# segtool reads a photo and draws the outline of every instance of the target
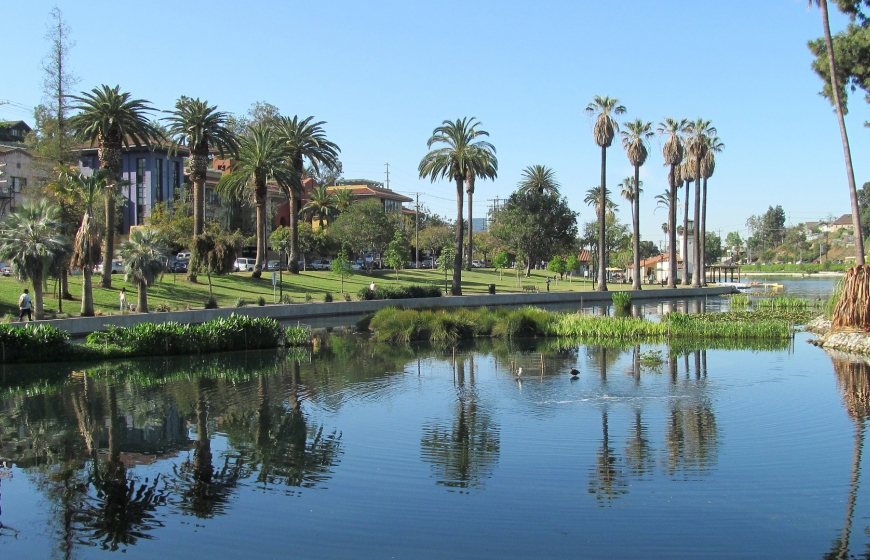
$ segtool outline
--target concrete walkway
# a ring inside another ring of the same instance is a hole
[[[242,314],[254,317],[270,317],[283,322],[298,322],[306,324],[318,319],[373,313],[384,307],[397,306],[408,308],[437,308],[523,305],[610,302],[612,292],[545,292],[541,293],[516,293],[391,300],[285,304],[260,306],[247,306],[239,308],[202,309],[171,312],[134,313],[118,315],[48,320],[39,322],[68,331],[72,336],[83,336],[95,331],[104,330],[106,326],[130,327],[143,322],[172,322],[197,324],[234,314]],[[639,291],[630,291],[633,301],[689,298],[737,293],[736,289],[730,286],[717,287],[674,289],[647,289]]]

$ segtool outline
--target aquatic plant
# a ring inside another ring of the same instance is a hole
[[[617,313],[625,313],[629,311],[631,307],[632,297],[629,292],[617,291],[618,292],[613,292],[611,297],[614,308]]]

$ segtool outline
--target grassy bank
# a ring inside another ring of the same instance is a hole
[[[208,298],[207,278],[200,275],[198,284],[188,282],[185,275],[166,273],[148,291],[149,307],[153,310],[179,310],[203,308]],[[240,302],[246,305],[256,305],[261,297],[268,305],[274,302],[271,272],[266,272],[261,279],[252,279],[250,273],[239,272],[212,278],[214,296],[220,308],[235,307]],[[329,271],[307,271],[297,275],[283,274],[284,296],[294,303],[310,301],[322,302],[328,293],[337,301],[343,300],[341,280]],[[397,280],[393,271],[381,270],[370,274],[354,273],[344,278],[344,292],[356,300],[360,291],[374,281],[378,287],[394,287],[414,285],[432,285],[444,288],[444,274],[436,270],[400,270]],[[507,271],[502,275],[491,269],[476,269],[463,272],[463,294],[486,294],[489,284],[495,284],[497,293],[522,292],[524,285],[545,292],[547,271],[533,270],[530,278],[520,277],[519,285],[513,271]],[[126,289],[128,301],[135,302],[136,288],[130,283],[124,282],[123,275],[114,275],[112,289],[94,288],[95,309],[99,315],[119,314],[118,293],[121,287]],[[17,314],[17,301],[22,289],[30,286],[12,278],[0,277],[0,317],[5,316],[8,320]],[[75,299],[62,301],[64,316],[78,316],[80,311],[81,276],[70,276],[70,291]],[[572,282],[565,280],[551,283],[550,292],[589,291],[593,288],[589,281],[576,280]],[[58,312],[58,300],[50,294],[57,289],[53,280],[49,284],[45,304],[47,317],[51,318]],[[608,284],[611,290],[629,289],[631,284]]]

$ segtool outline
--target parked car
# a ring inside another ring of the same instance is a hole
[[[180,252],[176,255],[176,259],[181,260],[189,260],[191,257],[191,253],[186,251],[182,251],[184,252]]]
[[[322,259],[314,259],[308,263],[308,268],[312,270],[330,270],[331,266],[331,260],[327,258]]]
[[[114,259],[111,263],[111,274],[115,274],[124,273],[124,268],[123,261],[119,259]],[[101,274],[103,273],[103,263],[98,263],[94,268],[94,273]]]
[[[283,270],[287,270],[287,266],[279,260],[269,260],[266,265],[266,270],[273,271]]]
[[[12,272],[11,268],[8,264],[0,262],[0,273],[4,276],[11,276]]]
[[[177,273],[179,272],[183,273],[188,271],[189,265],[189,259],[175,259],[170,261],[168,265],[168,271]]]
[[[234,266],[234,271],[253,271],[257,259],[251,258],[247,258],[241,257],[236,259]]]
[[[473,260],[472,263],[472,267],[475,268],[483,268],[486,266],[485,265],[484,261],[478,260]]]

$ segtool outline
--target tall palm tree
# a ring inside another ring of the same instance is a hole
[[[601,190],[601,199],[606,199],[606,150],[612,143],[614,137],[619,128],[618,123],[614,117],[626,112],[625,107],[619,104],[618,99],[605,96],[595,96],[592,102],[588,104],[585,110],[588,114],[596,118],[593,130],[593,136],[596,144],[601,147],[601,176],[599,186]],[[599,206],[599,252],[598,291],[607,291],[606,278],[606,258],[604,246],[605,226],[605,216],[603,212],[603,207]]]
[[[701,175],[703,180],[702,191],[701,216],[700,233],[701,231],[700,244],[703,249],[705,246],[707,195],[707,181],[713,174],[715,170],[715,153],[719,153],[724,149],[724,145],[717,136],[708,137],[708,148],[706,154],[701,163]],[[703,283],[706,285],[705,264],[702,261],[700,270]]]
[[[463,185],[468,171],[469,161],[477,150],[483,150],[494,154],[495,148],[488,142],[477,139],[483,136],[489,136],[488,132],[478,128],[481,123],[475,118],[462,117],[454,121],[444,120],[441,126],[434,129],[432,135],[427,142],[427,146],[430,150],[422,159],[418,167],[420,178],[428,177],[432,183],[444,177],[456,183],[457,211],[454,253],[453,277],[451,291],[452,295],[462,295],[461,286],[462,256],[464,236],[463,211]],[[437,144],[441,147],[430,149]]]
[[[621,133],[622,142],[630,162],[634,168],[634,179],[632,185],[634,189],[634,195],[632,199],[633,237],[633,250],[634,262],[633,289],[641,290],[640,273],[639,205],[640,184],[639,169],[645,162],[648,156],[648,141],[654,134],[651,123],[639,119],[626,123],[625,128]]]
[[[682,233],[682,253],[684,260],[681,279],[683,285],[689,285],[688,249],[689,227],[689,214],[691,195],[690,191],[691,183],[694,179],[694,171],[692,163],[689,159],[685,159],[676,169],[678,177],[676,182],[684,184],[685,195]]]
[[[522,177],[517,186],[517,192],[525,194],[530,191],[537,191],[541,193],[551,193],[555,194],[559,193],[560,184],[556,179],[554,170],[544,165],[537,164],[528,166],[522,171]]]
[[[863,235],[862,235],[859,204],[849,141],[844,118],[845,108],[840,96],[842,84],[838,84],[837,75],[837,69],[829,21],[827,0],[809,0],[809,5],[819,6],[822,18],[825,46],[828,57],[828,64],[833,104],[837,115],[845,161],[849,188],[855,241],[856,259],[856,265],[860,266],[865,264]]]
[[[104,288],[111,288],[111,267],[107,265],[112,261],[116,226],[115,219],[116,197],[122,181],[121,175],[122,147],[133,145],[147,146],[164,138],[162,131],[148,120],[147,115],[154,110],[147,100],[131,98],[130,92],[121,92],[119,86],[112,87],[101,85],[88,92],[84,92],[79,96],[70,96],[77,104],[72,108],[80,112],[69,119],[69,124],[78,136],[97,145],[100,167],[108,172],[110,178],[105,199],[105,228],[103,258],[104,263],[101,284]]]
[[[233,164],[229,172],[222,176],[217,186],[218,193],[225,198],[237,200],[252,200],[256,210],[256,259],[252,277],[260,278],[264,267],[266,241],[265,236],[266,214],[267,180],[271,178],[286,191],[292,190],[292,184],[295,174],[290,164],[290,152],[286,143],[269,124],[257,123],[249,126],[245,134],[240,138],[237,159]],[[295,257],[291,257],[290,266],[296,262]],[[293,221],[294,212],[290,212]]]
[[[643,182],[639,180],[636,188],[635,183],[635,178],[630,176],[625,178],[619,185],[622,197],[630,203],[632,216],[633,236],[633,249],[637,258],[633,259],[635,269],[633,270],[638,271],[640,266],[639,249],[639,218],[638,220],[639,207],[638,202],[640,193],[642,193]],[[641,289],[638,277],[637,283],[633,280],[633,289]]]
[[[320,229],[323,230],[324,218],[330,219],[336,214],[336,199],[334,195],[328,191],[326,186],[321,185],[314,188],[310,194],[307,203],[302,207],[301,214],[309,219],[317,216]]]
[[[680,184],[679,176],[676,169],[683,159],[684,153],[684,143],[682,139],[689,121],[682,119],[667,118],[657,126],[657,133],[668,137],[663,146],[663,156],[665,165],[669,166],[668,182],[669,186],[668,193],[670,197],[669,204],[668,232],[669,238],[669,265],[668,288],[676,288],[677,263],[675,247],[676,243],[676,199],[677,189]]]
[[[489,179],[495,179],[497,175],[497,170],[498,164],[494,148],[489,149],[485,146],[476,146],[469,152],[470,156],[467,161],[465,184],[468,203],[468,251],[466,257],[466,269],[470,271],[472,267],[473,245],[473,197],[475,186],[475,182],[477,178]]]
[[[192,99],[182,95],[175,104],[175,109],[169,112],[169,116],[163,119],[168,124],[167,133],[176,147],[185,145],[190,151],[189,167],[191,180],[193,187],[193,214],[194,220],[192,238],[194,239],[204,231],[204,188],[210,152],[214,149],[219,155],[234,154],[238,148],[238,143],[235,135],[228,125],[229,114],[217,110],[217,106],[209,106],[208,102],[198,98]],[[196,243],[191,242],[193,264],[200,259],[195,249]],[[189,278],[192,282],[196,280],[196,266],[190,266]]]
[[[18,276],[33,283],[35,315],[36,320],[44,319],[43,294],[43,285],[52,261],[66,250],[67,242],[59,233],[60,229],[59,208],[42,199],[38,201],[26,202],[14,213],[8,215],[0,227],[0,258],[11,262]]]
[[[336,213],[339,214],[349,208],[353,200],[353,192],[349,189],[339,189],[334,193],[335,207]]]
[[[158,278],[162,271],[167,251],[162,242],[160,233],[156,229],[147,228],[132,230],[128,239],[121,246],[120,251],[125,267],[126,280],[133,282],[137,288],[137,311],[141,313],[148,313],[147,288]]]
[[[61,174],[59,180],[67,184],[69,189],[74,192],[84,205],[84,212],[73,243],[72,266],[82,268],[82,287],[81,316],[94,316],[94,306],[92,282],[95,249],[99,248],[100,234],[94,212],[94,208],[106,188],[106,178],[104,173],[98,172],[89,177],[77,172],[74,173],[67,171]]]
[[[290,208],[290,225],[291,230],[289,271],[298,275],[298,213],[300,209],[300,201],[303,191],[302,180],[304,175],[306,159],[311,168],[317,171],[322,167],[328,169],[335,169],[339,166],[338,155],[341,151],[337,144],[327,139],[323,129],[324,121],[314,121],[313,115],[302,119],[295,115],[291,117],[280,117],[278,121],[278,136],[289,151],[289,160],[293,171],[290,182],[282,186],[287,194]]]
[[[693,239],[695,246],[695,268],[693,272],[692,287],[700,287],[702,283],[704,251],[701,245],[700,223],[701,171],[701,162],[708,150],[708,144],[709,138],[716,135],[716,130],[709,121],[699,118],[689,124],[687,143],[688,158],[694,163],[693,176],[695,184],[694,229]]]

